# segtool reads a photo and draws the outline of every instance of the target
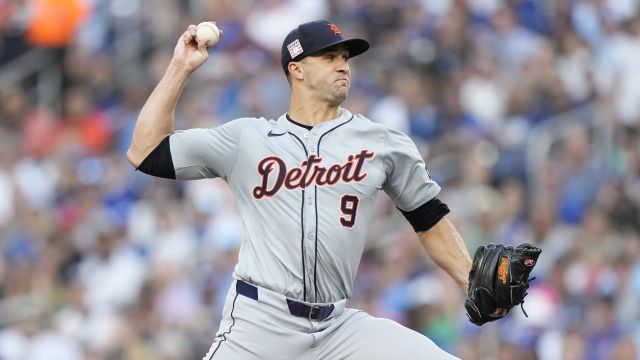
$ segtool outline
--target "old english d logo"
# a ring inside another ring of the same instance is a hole
[[[341,32],[337,25],[333,24],[334,23],[329,23],[328,25],[331,31],[337,36],[341,35]]]

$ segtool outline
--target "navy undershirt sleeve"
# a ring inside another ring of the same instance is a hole
[[[412,211],[404,211],[399,209],[412,226],[416,232],[426,231],[433,227],[437,223],[447,214],[451,211],[448,206],[436,198],[434,198]]]
[[[142,172],[153,176],[171,179],[175,179],[176,177],[174,166],[171,154],[169,136],[167,136],[143,161],[138,168]]]

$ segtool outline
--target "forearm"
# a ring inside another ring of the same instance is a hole
[[[141,111],[136,122],[130,147],[127,152],[127,157],[131,164],[137,168],[151,151],[167,136],[173,132],[174,126],[175,108],[189,76],[189,72],[172,62],[167,69],[164,75],[146,102]]]
[[[459,285],[466,293],[468,289],[468,277],[472,265],[472,261],[462,237],[450,221],[445,216],[435,225],[431,229],[418,233],[419,239],[426,251],[436,264],[448,273]]]

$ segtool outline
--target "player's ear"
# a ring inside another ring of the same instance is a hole
[[[304,72],[302,68],[302,64],[299,62],[290,62],[288,65],[289,74],[291,74],[292,79],[303,80],[304,78]]]

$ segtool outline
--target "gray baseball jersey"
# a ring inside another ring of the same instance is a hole
[[[221,177],[228,183],[235,197],[244,226],[244,237],[234,273],[235,277],[295,299],[310,302],[334,302],[351,296],[353,284],[364,247],[375,198],[379,190],[383,189],[401,210],[414,210],[436,196],[441,189],[430,177],[416,146],[405,134],[375,123],[360,115],[354,115],[343,108],[338,118],[318,124],[309,130],[289,121],[285,115],[275,120],[260,118],[240,118],[215,128],[177,131],[170,137],[171,152],[177,179],[195,179]]]

